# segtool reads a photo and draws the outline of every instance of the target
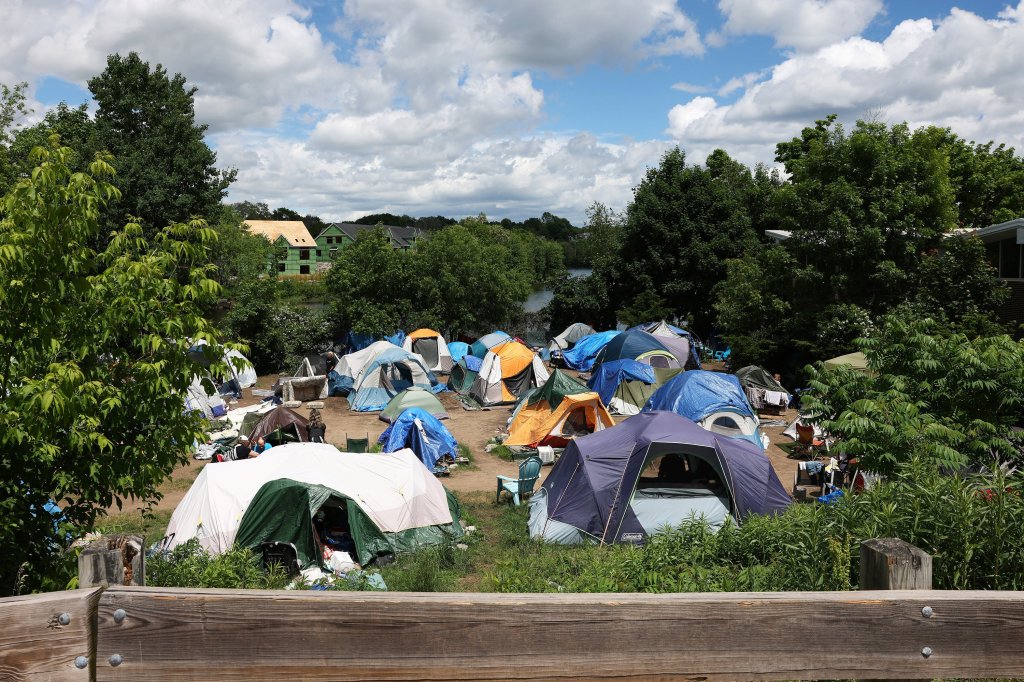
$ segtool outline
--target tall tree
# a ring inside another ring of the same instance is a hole
[[[187,462],[187,449],[202,432],[199,416],[184,413],[182,395],[200,368],[188,357],[189,340],[208,340],[211,355],[220,358],[216,331],[202,316],[200,306],[218,294],[218,285],[210,279],[207,248],[216,235],[201,221],[170,225],[147,243],[137,222],[115,232],[99,252],[91,247],[104,229],[100,222],[102,206],[117,197],[110,155],[98,155],[81,174],[71,170],[72,149],[60,147],[54,135],[48,146],[33,151],[34,169],[0,203],[0,397],[0,574],[0,595],[20,590],[19,575],[26,579],[25,588],[33,588],[65,541],[61,523],[87,529],[109,507],[133,498],[146,505],[159,498],[158,487],[176,466]],[[46,508],[51,499],[60,507],[57,519]]]
[[[694,329],[701,335],[707,334],[714,318],[711,290],[725,275],[725,260],[738,256],[757,240],[751,226],[747,201],[752,182],[749,170],[731,159],[721,150],[713,151],[706,168],[687,164],[684,152],[676,148],[664,154],[658,167],[650,169],[634,192],[634,200],[628,207],[619,256],[610,269],[614,297],[620,307],[629,305],[632,298],[644,292],[653,292],[675,315],[691,318]]]
[[[127,214],[139,218],[149,234],[175,221],[185,221],[195,216],[212,217],[236,175],[235,170],[221,171],[216,168],[216,155],[204,141],[207,126],[196,123],[194,108],[195,87],[188,87],[181,73],[170,77],[160,64],[153,69],[133,51],[125,57],[115,54],[108,57],[105,71],[87,82],[96,102],[96,147],[112,152],[118,160],[117,185],[121,191],[120,200],[110,203],[108,220],[117,225]]]

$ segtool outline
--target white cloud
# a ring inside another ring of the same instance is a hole
[[[847,123],[876,111],[890,123],[906,121],[914,127],[928,125],[950,126],[958,135],[979,141],[996,140],[1019,148],[1024,147],[1024,92],[1019,87],[1019,65],[1024,62],[1024,2],[991,21],[957,8],[937,23],[925,19],[900,22],[881,43],[855,36],[811,53],[796,53],[775,66],[766,78],[747,87],[735,104],[720,104],[709,97],[698,97],[669,111],[667,133],[698,158],[720,146],[747,163],[772,160],[776,143],[798,134],[801,128],[830,113],[838,113]]]
[[[697,94],[706,92],[710,89],[705,86],[683,82],[679,82],[674,84],[670,87],[675,90],[693,94]]]
[[[711,39],[715,45],[721,43],[725,35],[772,35],[778,47],[791,47],[801,50],[813,50],[859,34],[883,9],[882,0],[719,0],[719,8],[727,19],[722,31]]]

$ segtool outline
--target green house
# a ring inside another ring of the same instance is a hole
[[[275,263],[279,275],[309,275],[325,268],[317,265],[328,260],[325,253],[310,234],[302,221],[248,220],[244,222],[251,233],[262,235],[277,247]]]
[[[321,255],[319,261],[328,263],[334,260],[341,249],[353,242],[354,238],[351,234],[342,229],[342,225],[338,223],[330,223],[325,227],[315,239],[318,251]]]

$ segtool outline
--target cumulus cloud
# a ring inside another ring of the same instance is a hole
[[[768,35],[774,38],[777,46],[795,48],[799,50],[813,50],[861,33],[884,8],[881,0],[719,0],[719,7],[726,19],[723,29],[712,37],[713,44],[720,45],[727,35]]]
[[[1019,87],[1019,65],[1024,58],[1024,3],[1003,12],[997,19],[988,20],[958,8],[936,23],[928,19],[901,21],[882,42],[855,36],[813,52],[793,54],[773,68],[769,75],[747,87],[736,102],[724,105],[709,97],[698,97],[670,109],[666,133],[699,156],[721,145],[745,162],[770,161],[775,143],[798,134],[801,128],[830,113],[838,113],[847,123],[875,111],[890,122],[908,121],[914,127],[931,124],[951,127],[958,135],[980,141],[992,139],[1021,148],[1024,142],[1024,94]]]

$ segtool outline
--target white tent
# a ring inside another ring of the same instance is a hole
[[[374,342],[362,350],[344,355],[340,360],[335,370],[340,376],[349,378],[355,383],[361,372],[376,356],[388,349],[399,349],[400,347],[388,341],[383,340]]]
[[[223,399],[217,393],[209,394],[203,382],[202,376],[195,375],[191,384],[186,390],[184,398],[186,412],[199,411],[208,419],[223,417],[227,412],[227,408]]]
[[[243,389],[256,385],[257,381],[257,375],[253,366],[241,352],[233,349],[228,349],[224,355],[224,361],[229,367],[231,372],[238,383],[239,387]],[[239,370],[235,365],[234,360],[241,360],[244,364],[243,369]]]
[[[415,353],[423,357],[426,364],[426,368],[431,371],[449,373],[454,365],[446,339],[439,333],[429,329],[419,329],[406,336],[402,348],[411,353]]]
[[[415,528],[453,523],[444,488],[410,449],[403,449],[393,453],[341,453],[331,444],[291,443],[273,448],[256,459],[219,463],[205,466],[172,515],[162,547],[169,550],[196,537],[204,549],[212,553],[224,553],[233,545],[240,522],[249,504],[263,485],[270,481],[286,478],[301,482],[326,486],[353,500],[383,533],[395,533]]]
[[[588,325],[578,322],[569,326],[560,334],[552,339],[549,345],[549,350],[552,352],[566,350],[576,343],[581,338],[597,333],[595,329]]]

